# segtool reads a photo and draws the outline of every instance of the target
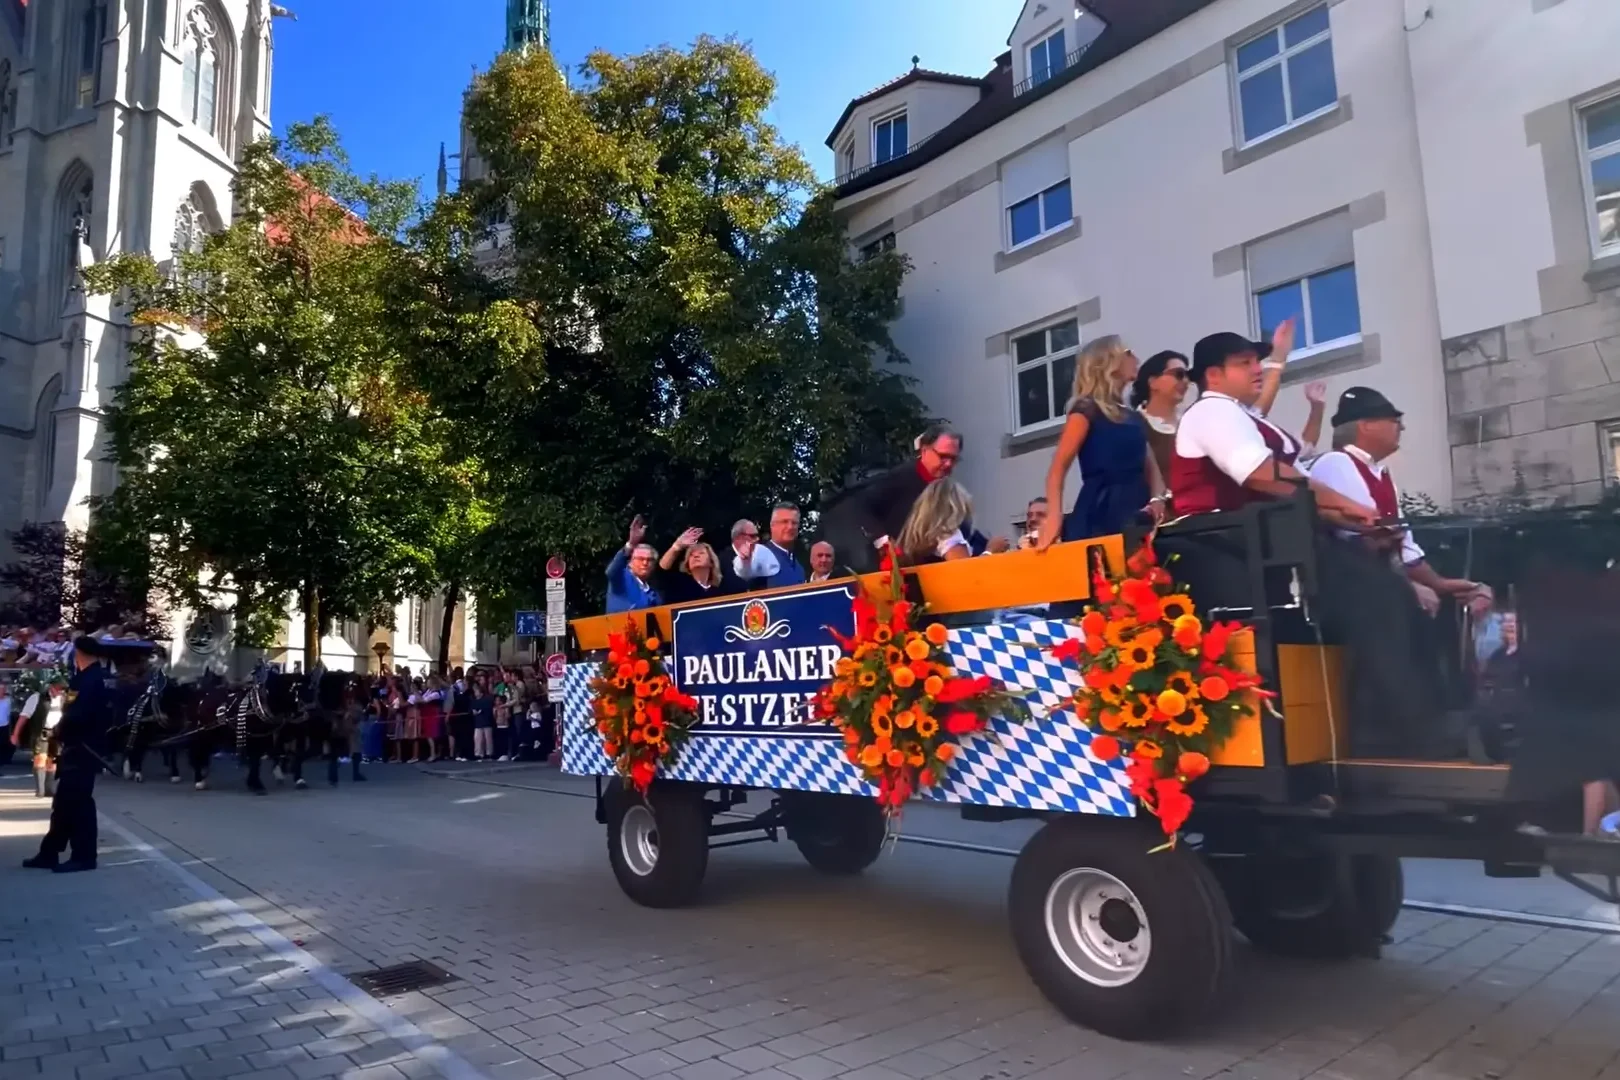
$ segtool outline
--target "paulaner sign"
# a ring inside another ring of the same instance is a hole
[[[692,730],[696,734],[837,736],[829,724],[812,722],[811,703],[816,693],[834,677],[834,667],[843,654],[827,627],[848,635],[854,633],[851,586],[843,585],[813,591],[757,598],[741,597],[700,607],[677,609],[674,618],[671,666],[677,688],[700,701],[700,720]]]

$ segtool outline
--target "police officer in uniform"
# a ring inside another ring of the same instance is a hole
[[[73,645],[73,662],[75,672],[69,685],[64,713],[55,731],[58,750],[55,791],[48,830],[37,855],[25,861],[23,866],[66,873],[96,869],[97,819],[93,791],[96,776],[104,766],[96,748],[106,728],[112,700],[112,673],[100,661],[106,651],[96,638],[83,635]],[[63,863],[60,856],[71,847],[71,858]]]

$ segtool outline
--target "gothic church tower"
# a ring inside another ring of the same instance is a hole
[[[117,323],[107,298],[85,296],[78,271],[87,264],[123,252],[144,252],[161,262],[228,222],[236,163],[243,146],[269,132],[272,6],[268,0],[0,0],[0,393],[0,532],[28,521],[62,521],[81,529],[87,522],[86,498],[110,490],[116,474],[102,459],[102,411],[127,370],[126,327]],[[0,540],[0,562],[10,556]]]

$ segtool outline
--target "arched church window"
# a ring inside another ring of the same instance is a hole
[[[205,6],[200,4],[191,9],[186,19],[183,36],[182,111],[188,120],[211,135],[219,135],[219,94],[222,65],[221,61],[222,43],[214,19]]]
[[[84,0],[77,28],[78,45],[72,92],[72,104],[75,109],[90,109],[98,98],[101,67],[102,43],[106,30],[107,10],[105,0]]]

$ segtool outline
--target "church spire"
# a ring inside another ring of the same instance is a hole
[[[436,178],[437,193],[440,197],[446,194],[448,183],[447,161],[445,143],[441,140]]]
[[[509,51],[522,51],[536,45],[549,50],[550,45],[549,34],[550,0],[507,0],[506,35],[505,48]]]

